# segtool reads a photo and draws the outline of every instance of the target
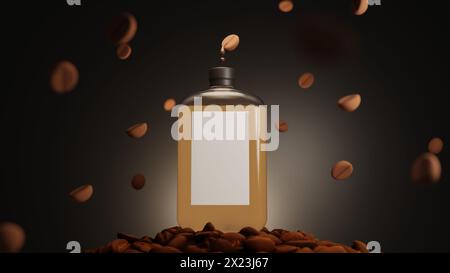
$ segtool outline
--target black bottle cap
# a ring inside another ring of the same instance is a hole
[[[214,67],[209,70],[209,78],[210,86],[223,86],[232,87],[234,82],[234,69],[230,67]]]

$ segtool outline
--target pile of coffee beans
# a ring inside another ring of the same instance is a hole
[[[223,232],[216,229],[212,223],[207,223],[201,231],[195,231],[191,228],[186,227],[184,228],[177,226],[165,229],[157,233],[154,238],[146,236],[140,237],[119,233],[116,240],[98,248],[85,251],[87,253],[368,253],[366,244],[360,241],[356,241],[350,246],[318,239],[311,234],[305,233],[301,231],[290,231],[282,229],[275,229],[270,231],[266,228],[259,230],[252,227],[244,227],[238,232]]]

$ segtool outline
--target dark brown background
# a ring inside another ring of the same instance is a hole
[[[114,238],[117,231],[152,236],[161,229],[176,224],[176,144],[170,137],[171,117],[161,108],[165,98],[174,97],[179,101],[190,94],[207,87],[207,69],[217,64],[219,43],[226,34],[237,33],[241,38],[241,46],[229,56],[229,62],[237,71],[237,88],[257,94],[268,104],[281,104],[281,117],[289,123],[289,133],[282,135],[280,150],[269,154],[269,228],[303,229],[325,239],[348,243],[355,239],[380,241],[385,252],[450,251],[448,148],[440,156],[444,168],[441,183],[427,187],[416,187],[409,180],[410,164],[424,150],[430,137],[439,136],[449,143],[448,96],[449,58],[448,3],[441,0],[439,6],[425,1],[383,0],[381,6],[372,8],[362,17],[353,16],[348,9],[349,1],[297,0],[293,13],[283,14],[277,10],[277,0],[179,1],[104,1],[82,0],[82,7],[70,7],[62,1],[18,1],[14,4],[2,3],[3,76],[1,92],[1,142],[0,221],[13,221],[22,224],[28,235],[25,252],[64,252],[67,241],[78,240],[85,248],[101,245]],[[123,11],[129,11],[136,15],[140,29],[131,44],[134,50],[130,60],[124,62],[116,59],[114,47],[104,38],[102,30],[111,17]],[[80,69],[80,83],[73,93],[63,96],[53,95],[48,86],[48,75],[51,65],[61,59],[72,60]],[[356,171],[349,181],[337,182],[332,180],[329,173],[332,165],[341,158],[353,162]],[[341,112],[334,104],[339,97],[354,92],[362,93],[363,104],[357,112],[350,114]],[[95,192],[91,201],[82,205],[73,203],[68,197],[68,191],[84,183],[94,184]],[[140,141],[130,139],[123,132],[128,126],[141,121],[150,122],[150,133]],[[306,70],[316,74],[316,83],[308,92],[297,88],[297,77]],[[140,192],[131,189],[130,178],[139,171],[147,176],[147,186]]]

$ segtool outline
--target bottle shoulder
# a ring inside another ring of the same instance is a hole
[[[243,91],[225,87],[214,87],[197,93],[196,93],[186,98],[183,102],[184,105],[194,105],[194,97],[202,97],[202,105],[209,105],[213,104],[220,105],[263,105],[264,103],[261,98]]]

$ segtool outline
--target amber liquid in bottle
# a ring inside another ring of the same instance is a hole
[[[214,142],[202,142],[195,138],[184,139],[178,140],[178,164],[177,219],[180,226],[201,230],[207,222],[212,222],[216,228],[225,231],[237,231],[246,226],[251,226],[258,229],[265,226],[267,218],[267,184],[266,151],[261,150],[262,141],[258,137],[260,128],[266,128],[262,124],[266,122],[266,117],[261,116],[258,105],[264,105],[260,99],[233,88],[233,69],[228,67],[218,67],[210,69],[210,89],[187,98],[183,104],[188,105],[192,112],[191,125],[197,121],[194,117],[196,113],[202,115],[208,105],[219,105],[225,117],[227,114],[245,115],[246,130],[256,132],[256,137],[250,133],[246,136],[254,136],[236,141],[222,140]],[[194,106],[194,98],[198,96],[203,97],[202,107]],[[229,109],[229,105],[238,105],[244,108]],[[193,129],[190,134],[195,134]]]

